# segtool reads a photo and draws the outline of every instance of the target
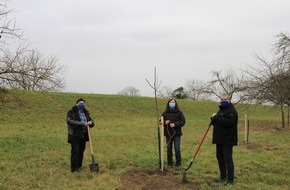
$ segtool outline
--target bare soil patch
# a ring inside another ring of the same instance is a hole
[[[187,189],[186,186],[190,184],[186,184],[182,183],[181,179],[182,173],[183,171],[178,172],[172,171],[164,171],[163,173],[160,171],[128,171],[121,176],[122,190],[154,190],[174,190],[178,189],[182,187],[182,189]],[[197,189],[192,183],[190,189]]]
[[[244,144],[239,144],[240,147],[242,147],[246,148],[250,150],[253,150],[258,149],[263,147],[259,144],[254,143],[250,143],[246,144],[248,143],[242,143]]]
[[[276,122],[274,123],[269,122],[271,123],[267,122],[260,122],[254,126],[251,126],[250,124],[250,130],[254,130],[267,131],[275,132],[279,131],[283,130],[281,131],[287,130],[285,129],[283,129],[281,125],[283,124],[279,123]],[[286,123],[286,127],[287,129],[287,124]]]

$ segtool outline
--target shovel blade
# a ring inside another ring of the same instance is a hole
[[[90,171],[98,173],[99,171],[99,164],[97,163],[93,163],[91,164],[90,165]]]

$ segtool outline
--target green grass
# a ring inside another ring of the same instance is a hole
[[[4,98],[5,104],[1,105],[0,114],[0,189],[81,189],[127,189],[122,185],[121,177],[124,173],[132,171],[158,171],[158,159],[156,117],[154,98],[144,97],[134,97],[115,95],[82,94],[70,93],[49,93],[19,91],[11,93]],[[234,148],[235,168],[237,179],[233,189],[276,189],[280,190],[290,189],[290,161],[289,130],[274,129],[280,125],[280,111],[267,106],[253,106],[249,108],[241,105],[236,105],[239,115],[239,146]],[[67,142],[66,114],[80,96],[86,100],[87,106],[96,125],[92,130],[93,146],[96,160],[100,163],[100,172],[96,174],[89,172],[90,156],[88,143],[85,154],[84,167],[79,173],[71,173],[69,160],[70,152],[70,146]],[[210,115],[218,110],[217,103],[205,101],[177,100],[186,118],[186,124],[183,129],[181,144],[183,167],[187,167],[194,152],[198,145],[200,140],[208,125]],[[212,183],[212,180],[218,176],[218,170],[215,155],[215,147],[211,143],[211,129],[201,149],[187,175],[190,184],[180,184],[178,189],[192,189],[193,185],[201,189],[225,189],[221,185]],[[250,136],[248,145],[244,144],[244,114],[249,113],[250,123]],[[160,115],[168,100],[158,98]],[[182,172],[171,177],[182,180]]]

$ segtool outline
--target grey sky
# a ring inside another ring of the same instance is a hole
[[[173,89],[185,85],[187,80],[194,79],[208,81],[211,77],[211,71],[229,68],[238,69],[254,61],[253,55],[256,51],[266,53],[275,40],[274,36],[281,32],[290,33],[290,0],[284,0],[235,0],[137,0],[84,0],[80,1],[68,0],[9,0],[7,6],[14,10],[13,15],[16,19],[17,26],[24,30],[24,37],[33,43],[32,47],[37,49],[44,55],[57,57],[60,63],[68,67],[66,75],[66,91],[73,92],[98,93],[103,94],[115,94],[127,86],[133,86],[140,90],[142,96],[153,96],[153,91],[146,82],[145,78],[152,82],[155,65],[160,80],[162,80],[162,86],[167,86]]]

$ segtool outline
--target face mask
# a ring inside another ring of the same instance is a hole
[[[171,102],[170,101],[169,106],[172,110],[173,109],[175,108],[175,103]]]
[[[78,104],[77,106],[79,110],[83,110],[85,107],[85,105],[83,104]]]
[[[220,102],[221,106],[226,106],[230,103],[226,100],[223,100]]]

